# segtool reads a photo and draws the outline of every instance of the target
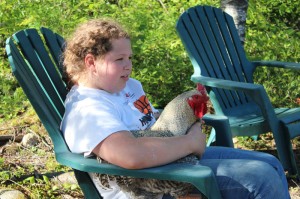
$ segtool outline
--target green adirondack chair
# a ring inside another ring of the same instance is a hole
[[[193,82],[198,82],[206,86],[209,91],[210,97],[217,115],[224,115],[228,117],[233,136],[253,136],[269,132],[273,133],[279,157],[284,167],[292,174],[297,174],[298,170],[290,140],[300,135],[300,108],[273,108],[269,98],[263,86],[253,82],[253,73],[257,66],[264,66],[294,69],[300,69],[300,64],[275,61],[256,61],[252,62],[247,59],[239,38],[234,22],[231,16],[220,9],[208,6],[196,6],[187,10],[180,16],[176,26],[177,32],[183,43],[192,63],[194,69],[194,73],[191,78]],[[211,133],[211,139],[215,135]]]
[[[35,29],[28,29],[19,31],[6,41],[6,50],[13,73],[24,91],[52,140],[54,145],[54,149],[56,160],[61,164],[73,168],[77,180],[84,194],[85,198],[101,198],[93,184],[87,172],[94,172],[113,175],[120,175],[137,177],[142,178],[149,178],[187,182],[192,184],[208,198],[216,199],[221,198],[214,174],[210,168],[200,165],[176,164],[174,163],[158,167],[136,170],[129,170],[110,164],[98,163],[95,158],[84,158],[82,154],[71,153],[66,144],[59,127],[64,113],[64,107],[63,102],[67,93],[67,88],[62,75],[61,59],[60,57],[63,49],[64,39],[59,35],[46,28],[41,28],[41,33]],[[204,119],[206,123],[216,129],[217,135],[217,144],[232,147],[232,142],[229,130],[229,123],[227,118],[223,116],[206,115]]]

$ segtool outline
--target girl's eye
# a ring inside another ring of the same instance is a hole
[[[119,58],[117,59],[115,60],[117,61],[122,61],[126,58]],[[131,56],[127,58],[130,60],[132,60],[132,56]]]

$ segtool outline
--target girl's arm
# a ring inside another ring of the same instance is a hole
[[[123,131],[117,132],[109,136],[95,147],[93,153],[105,160],[111,163],[127,169],[138,169],[152,167],[166,164],[172,162],[190,154],[195,154],[200,156],[204,153],[206,144],[206,135],[201,130],[201,123],[195,123],[186,135],[175,137],[145,137],[135,138],[129,131]]]

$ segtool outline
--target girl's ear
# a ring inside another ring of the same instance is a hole
[[[85,60],[83,61],[85,61],[85,65],[87,68],[88,69],[94,69],[96,64],[95,63],[96,60],[94,55],[90,54],[88,54],[85,56]]]

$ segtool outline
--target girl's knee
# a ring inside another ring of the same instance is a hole
[[[247,181],[245,185],[252,194],[253,194],[254,198],[285,198],[283,192],[284,194],[285,187],[283,187],[283,184],[281,179],[276,170],[273,166],[268,163],[260,161],[255,161],[254,164],[257,167],[255,168],[252,166],[243,168],[246,170],[249,169],[249,171],[248,175],[252,176],[249,180],[248,184],[247,185]],[[276,162],[276,158],[274,162],[275,163]]]
[[[227,169],[224,168],[223,172],[220,172],[216,179],[222,184],[220,187],[223,196],[227,196],[234,195],[240,196],[237,198],[262,198],[266,199],[277,198],[285,198],[283,193],[285,189],[282,182],[280,177],[274,167],[267,163],[262,161],[254,160],[233,160],[234,163],[230,164],[231,168]]]

